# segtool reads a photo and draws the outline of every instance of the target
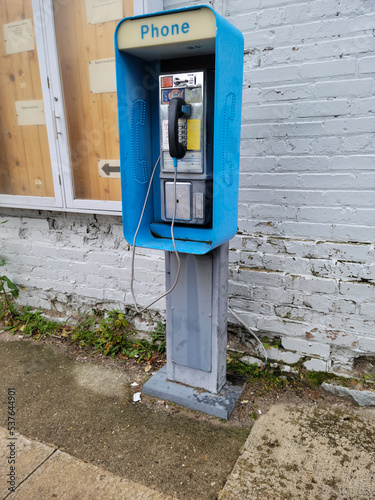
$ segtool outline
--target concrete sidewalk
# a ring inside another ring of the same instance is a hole
[[[329,406],[311,405],[286,406],[276,405],[258,419],[252,429],[232,426],[214,419],[201,421],[198,414],[153,411],[142,403],[133,404],[130,386],[134,376],[118,367],[68,359],[61,349],[31,342],[13,340],[0,342],[0,403],[0,499],[41,500],[53,499],[68,500],[174,499],[178,500],[309,499],[375,499],[375,409],[356,408],[352,405],[333,404]],[[12,436],[7,426],[9,387],[16,389],[16,435]],[[9,491],[11,468],[14,457],[16,492]]]
[[[111,500],[172,500],[172,498],[138,483],[120,477],[76,458],[53,447],[28,439],[17,433],[15,437],[16,449],[16,491],[12,492],[10,483],[8,458],[9,454],[9,434],[7,429],[0,428],[0,498],[10,500],[42,500],[55,498],[61,500],[98,500],[102,499]]]
[[[349,413],[338,408],[291,407],[276,405],[256,423],[231,474],[219,496],[219,500],[268,499],[342,499],[369,500],[375,497],[375,410],[354,410]],[[15,493],[10,492],[8,455],[10,439],[8,430],[0,428],[0,499],[39,500],[54,498],[62,500],[170,500],[178,498],[156,491],[143,485],[121,477],[71,456],[53,447],[28,439],[17,433],[15,437],[17,456],[16,480],[17,484]],[[197,498],[192,491],[190,498]]]
[[[256,423],[226,484],[218,496],[219,500],[262,499],[318,499],[323,500],[338,499],[369,500],[375,498],[375,409],[352,409],[336,407],[291,407],[279,405],[271,407],[269,412]]]

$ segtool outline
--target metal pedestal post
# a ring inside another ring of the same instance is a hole
[[[172,401],[184,406],[223,418],[228,419],[243,388],[243,384],[236,384],[226,379],[227,323],[228,281],[228,262],[229,244],[225,243],[206,255],[180,254],[181,264],[180,276],[176,288],[166,297],[167,354],[167,364],[142,387],[144,393]],[[166,288],[169,289],[174,283],[177,270],[177,260],[174,252],[166,252]]]

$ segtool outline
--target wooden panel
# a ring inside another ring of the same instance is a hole
[[[79,0],[61,3],[57,0],[54,0],[56,16],[55,23],[64,93],[64,100],[68,125],[75,197],[77,199],[110,200],[117,201],[121,199],[120,179],[107,179],[99,176],[98,159],[119,159],[119,147],[117,109],[117,97],[115,92],[108,92],[97,94],[91,93],[89,75],[89,61],[114,57],[114,31],[119,20],[90,25],[87,22],[85,0]],[[124,17],[133,15],[133,0],[123,0]]]
[[[0,193],[5,194],[35,196],[54,196],[52,173],[46,126],[42,125],[35,125],[19,126],[16,113],[15,102],[27,100],[42,100],[42,93],[37,52],[34,39],[34,50],[10,54],[6,54],[3,29],[0,30],[0,132],[1,136],[0,177]],[[32,0],[2,0],[0,4],[0,25],[6,24],[27,19],[33,19],[32,6]]]

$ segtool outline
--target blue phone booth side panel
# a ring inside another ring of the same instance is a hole
[[[214,239],[219,245],[232,238],[237,232],[240,153],[241,118],[243,73],[243,60],[244,42],[242,34],[227,21],[220,16],[216,14],[217,27],[215,81],[215,118],[214,141],[215,146],[214,153],[214,181],[213,192],[214,200],[213,225],[215,234]]]

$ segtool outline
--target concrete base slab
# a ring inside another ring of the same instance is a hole
[[[229,419],[235,405],[243,390],[246,381],[228,378],[227,382],[222,390],[219,394],[215,394],[168,380],[166,367],[164,366],[147,381],[143,386],[143,393],[176,403],[182,406],[224,419]]]
[[[218,500],[267,499],[319,499],[323,500],[342,499],[368,500],[374,498],[375,486],[375,410],[365,409],[358,410],[336,407],[321,407],[307,406],[291,407],[278,405],[270,408],[269,412],[256,421],[242,452],[224,488],[218,495]]]

